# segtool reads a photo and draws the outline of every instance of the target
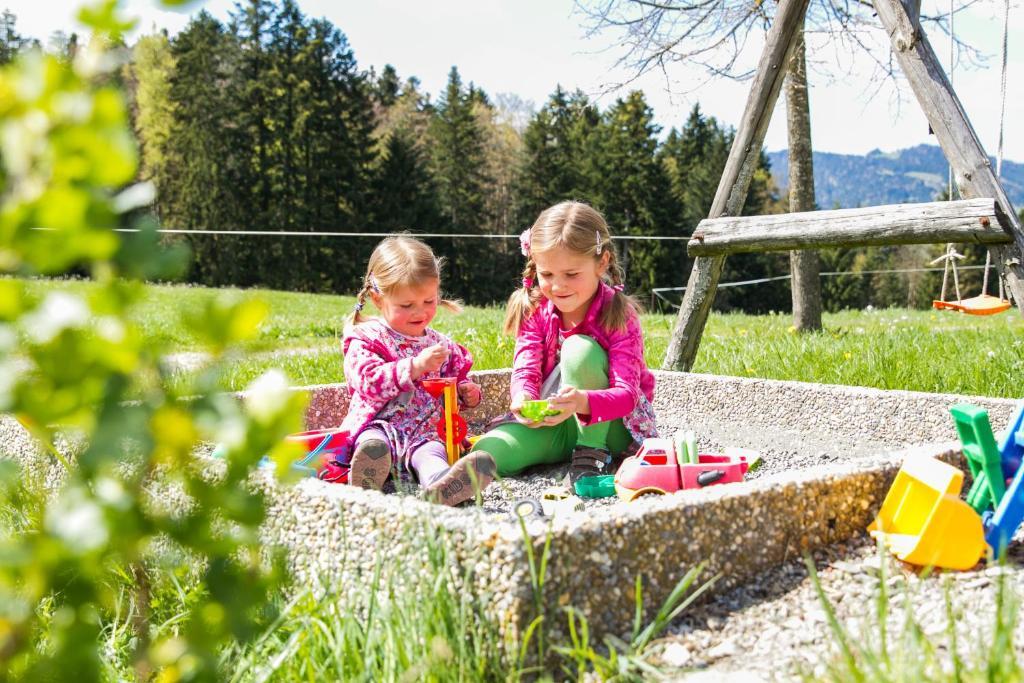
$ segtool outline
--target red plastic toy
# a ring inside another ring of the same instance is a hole
[[[426,379],[422,380],[423,388],[432,396],[441,400],[443,413],[437,424],[437,432],[440,438],[444,440],[449,465],[454,464],[461,456],[462,444],[468,435],[468,426],[464,418],[459,415],[458,410],[457,388],[456,384],[457,378],[446,378]]]
[[[677,451],[675,443],[670,438],[645,439],[638,454],[625,459],[615,475],[615,489],[620,498],[628,501],[644,495],[662,495],[684,489],[702,488],[708,485],[741,482],[758,456],[754,451],[725,455],[699,454],[694,462],[686,462]]]
[[[289,435],[285,440],[305,445],[307,455],[293,464],[291,468],[303,471],[324,481],[347,484],[349,472],[349,431],[335,428],[308,431]]]

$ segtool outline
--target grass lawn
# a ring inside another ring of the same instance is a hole
[[[901,309],[825,314],[823,332],[799,335],[792,329],[790,315],[711,314],[693,371],[706,373],[926,391],[1009,397],[1024,397],[1024,321],[1016,310],[990,317]],[[245,355],[230,366],[226,380],[230,388],[238,390],[269,367],[281,367],[297,385],[342,381],[343,377],[339,340],[344,317],[351,311],[353,297],[258,290],[224,290],[174,285],[149,286],[147,298],[134,314],[145,334],[175,351],[201,351],[200,343],[178,322],[183,311],[200,310],[204,301],[213,296],[261,297],[271,310],[257,338],[245,345]],[[502,308],[469,308],[457,317],[441,311],[433,326],[465,345],[474,354],[476,370],[509,367],[515,340],[501,333]],[[643,317],[648,366],[660,368],[675,316],[649,314]],[[35,296],[58,289],[86,294],[93,285],[89,282],[33,280],[25,283]]]

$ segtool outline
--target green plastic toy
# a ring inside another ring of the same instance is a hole
[[[577,495],[586,498],[603,498],[612,496],[616,493],[614,481],[614,475],[599,475],[582,477],[575,482],[575,491]]]
[[[687,448],[687,462],[691,464],[697,464],[700,462],[699,457],[699,453],[697,445],[697,438],[694,431],[687,431],[685,435],[685,440]]]
[[[548,416],[558,415],[561,411],[550,408],[549,404],[547,400],[531,400],[524,401],[520,410],[520,414],[524,417],[534,422],[539,422]]]
[[[963,448],[963,452],[974,482],[966,498],[967,503],[980,514],[988,508],[997,508],[1005,493],[1005,482],[1002,468],[1001,455],[997,446],[986,411],[978,407],[967,404],[958,404],[949,408]]]
[[[673,441],[675,448],[677,461],[682,464],[696,464],[700,461],[695,432],[678,430],[673,437]]]

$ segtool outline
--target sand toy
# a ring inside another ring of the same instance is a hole
[[[963,448],[963,452],[974,482],[967,496],[967,502],[979,515],[989,508],[993,509],[998,506],[1005,492],[1005,482],[1000,453],[993,434],[986,411],[978,407],[966,404],[958,404],[951,407],[950,411]]]
[[[910,454],[905,460],[884,500],[876,518],[868,527],[869,533],[884,543],[899,559],[914,565],[964,570],[973,567],[986,552],[986,547],[981,518],[969,504],[959,498],[964,478],[963,472],[957,468],[930,457]]]
[[[697,450],[696,439],[691,432],[685,432],[672,439],[658,438],[646,439],[637,454],[625,459],[615,475],[615,484],[618,495],[625,500],[631,500],[644,495],[661,495],[685,489],[702,488],[709,485],[742,482],[751,465],[758,457],[755,452],[735,449],[729,454],[700,454]]]
[[[550,408],[549,404],[547,400],[529,400],[523,402],[520,412],[522,416],[534,422],[540,422],[544,417],[558,415],[560,411],[556,409]]]
[[[456,378],[446,378],[426,379],[422,380],[423,388],[432,396],[442,401],[442,415],[437,424],[437,432],[440,437],[444,441],[449,465],[453,464],[461,457],[463,441],[468,437],[468,426],[464,418],[459,414],[457,393]]]

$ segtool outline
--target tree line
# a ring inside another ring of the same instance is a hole
[[[399,230],[458,235],[519,234],[545,206],[567,198],[586,200],[604,212],[616,235],[688,235],[709,207],[733,134],[695,107],[686,123],[659,142],[660,130],[641,91],[631,93],[602,110],[584,94],[558,88],[535,114],[513,98],[493,97],[451,68],[444,92],[433,101],[414,77],[402,79],[391,66],[376,73],[360,69],[343,32],[326,21],[306,18],[293,0],[251,0],[238,6],[225,24],[202,12],[173,38],[160,34],[143,37],[133,46],[129,82],[146,175],[158,186],[157,211],[162,227],[182,229],[386,232]],[[192,237],[194,260],[190,278],[205,284],[257,285],[286,289],[352,292],[377,238],[280,238],[222,235]],[[446,289],[473,304],[503,300],[517,281],[522,262],[515,239],[436,238],[428,240],[447,263]],[[684,284],[688,266],[682,242],[621,241],[629,288],[638,293]],[[765,158],[747,205],[751,212],[763,212],[776,197]],[[778,259],[757,256],[735,266],[751,276],[774,272]]]
[[[347,293],[355,290],[377,237],[288,237],[231,235],[238,230],[372,233],[398,231],[460,235],[514,235],[530,225],[542,208],[563,199],[585,200],[604,212],[616,236],[687,236],[709,211],[734,133],[694,105],[686,120],[663,135],[642,92],[634,91],[603,108],[582,92],[557,88],[537,111],[511,95],[492,96],[451,69],[444,92],[434,101],[415,77],[402,78],[391,65],[378,72],[361,69],[343,31],[325,20],[306,17],[295,0],[244,0],[224,23],[203,11],[173,38],[162,32],[141,37],[129,48],[122,76],[142,154],[140,177],[156,184],[155,213],[161,227],[182,230],[218,230],[228,234],[186,236],[193,252],[188,280],[207,285],[257,286],[302,291]],[[502,301],[518,282],[522,261],[516,239],[467,239],[452,237],[426,240],[446,261],[445,289],[471,304]],[[618,241],[630,291],[646,298],[653,288],[684,286],[690,268],[683,241]],[[909,281],[893,288],[868,276],[823,280],[825,306],[830,309],[924,302]],[[719,291],[716,307],[757,312],[790,308],[789,283],[783,282]],[[917,257],[903,248],[824,253],[823,270],[880,269]],[[751,254],[729,258],[722,281],[766,278],[788,273],[787,254]],[[774,184],[763,152],[744,209],[745,214],[784,212],[789,203]],[[73,56],[77,36],[51,37],[50,48]],[[0,57],[24,47],[1,37]]]

